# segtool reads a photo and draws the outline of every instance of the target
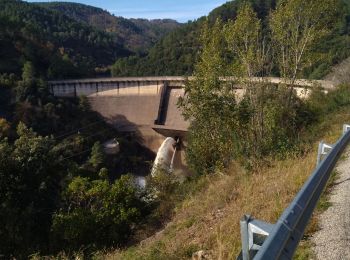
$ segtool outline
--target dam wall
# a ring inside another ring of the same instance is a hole
[[[186,80],[191,80],[194,78],[176,77],[123,77],[121,78],[105,78],[50,81],[49,86],[53,94],[58,97],[68,97],[87,96],[90,102],[92,109],[97,112],[108,122],[121,132],[134,132],[139,138],[141,143],[153,151],[156,152],[159,147],[166,137],[180,138],[181,139],[185,138],[187,130],[189,126],[189,122],[185,121],[178,106],[178,98],[184,95],[184,85]],[[331,81],[313,81],[300,79],[294,82],[296,93],[302,98],[307,98],[311,92],[313,87],[320,87],[326,91],[335,87]],[[237,82],[237,78],[231,77],[227,77],[220,80],[232,85],[232,89],[236,94],[238,102],[244,94],[244,89]],[[287,80],[276,78],[251,78],[250,81],[255,82],[269,82],[275,84],[289,84]]]

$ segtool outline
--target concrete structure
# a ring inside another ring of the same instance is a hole
[[[165,137],[183,137],[188,127],[189,123],[183,119],[181,113],[176,104],[179,96],[184,94],[183,87],[184,81],[183,77],[151,77],[147,78],[124,78],[92,79],[53,81],[49,82],[50,87],[53,94],[58,97],[71,97],[84,95],[87,96],[93,109],[99,113],[110,123],[120,131],[129,132],[136,132],[145,146],[156,152],[163,141]]]
[[[105,78],[53,81],[48,82],[53,94],[58,97],[72,97],[84,95],[89,98],[92,108],[99,113],[110,123],[115,126],[118,130],[137,133],[142,143],[155,152],[156,152],[166,137],[180,138],[185,136],[189,123],[183,119],[181,112],[177,105],[178,98],[184,95],[184,84],[187,79],[192,81],[192,78],[178,77],[130,77],[126,78]],[[328,81],[320,81],[298,80],[293,84],[301,87],[296,89],[300,96],[307,97],[310,91],[304,89],[318,86],[327,90],[334,87],[332,82]],[[243,89],[236,83],[242,80],[232,77],[221,78],[232,85],[232,89],[240,96],[244,94]],[[282,83],[289,84],[278,78],[252,78],[248,81],[256,82],[267,81],[276,84]]]

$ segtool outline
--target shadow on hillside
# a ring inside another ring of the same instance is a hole
[[[120,153],[116,155],[109,155],[109,160],[112,165],[113,171],[110,176],[112,180],[119,178],[123,174],[129,173],[136,176],[146,176],[150,174],[151,167],[156,155],[151,149],[147,148],[144,144],[145,140],[137,125],[131,122],[123,115],[117,115],[109,118],[105,118],[106,122],[110,125],[120,133],[120,137],[118,141],[120,145]]]

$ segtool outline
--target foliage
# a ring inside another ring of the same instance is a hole
[[[79,109],[84,112],[88,112],[91,109],[89,101],[87,97],[85,96],[80,96],[79,99]]]
[[[104,157],[104,153],[103,148],[100,142],[95,142],[91,150],[91,154],[89,160],[88,159],[89,164],[90,164],[96,169],[103,164],[105,159]]]
[[[116,58],[129,55],[131,52],[109,34],[98,30],[85,24],[79,23],[61,13],[49,10],[30,3],[15,0],[13,1],[0,1],[0,23],[2,29],[0,33],[1,38],[0,42],[2,58],[0,64],[0,72],[19,74],[22,67],[26,61],[30,61],[35,68],[38,75],[47,76],[51,78],[61,78],[85,76],[93,74],[95,67],[104,67],[113,63]]]
[[[0,203],[1,209],[0,220],[3,224],[0,231],[0,252],[6,258],[25,258],[32,253],[47,254],[66,248],[67,239],[71,238],[67,229],[73,227],[81,240],[74,242],[70,240],[71,249],[81,249],[82,243],[86,246],[82,251],[90,247],[103,247],[111,245],[120,245],[126,242],[135,225],[141,221],[140,214],[148,214],[143,211],[144,204],[139,198],[129,180],[113,182],[126,172],[136,172],[139,165],[145,166],[145,160],[150,160],[153,155],[144,155],[145,149],[125,140],[118,132],[110,127],[95,113],[91,111],[86,98],[59,100],[51,96],[42,80],[35,77],[36,73],[29,64],[22,80],[9,84],[9,88],[15,89],[19,100],[10,108],[8,120],[0,119]],[[86,180],[86,192],[99,191],[93,195],[95,203],[92,207],[103,207],[107,211],[99,210],[99,215],[92,215],[90,207],[80,212],[78,208],[70,215],[65,206],[71,198],[64,195],[70,183],[78,177]],[[122,145],[121,153],[112,158],[104,155],[100,142],[117,137]],[[99,235],[85,237],[84,232],[92,226]],[[56,224],[65,226],[54,232],[53,213],[57,213]],[[25,121],[28,126],[33,127],[40,135],[27,127],[20,121]],[[120,205],[120,213],[116,212],[115,205]],[[17,134],[12,130],[17,126]],[[94,217],[94,223],[88,221]],[[117,229],[108,229],[111,225]],[[97,204],[104,200],[104,205]],[[41,135],[50,135],[46,138]],[[59,232],[65,230],[65,234]],[[81,224],[86,222],[90,225]],[[125,188],[120,187],[125,184]],[[75,226],[75,222],[80,224]]]
[[[331,32],[337,22],[336,16],[339,16],[340,8],[336,6],[339,5],[339,1],[335,0],[324,1],[316,0],[305,1],[297,0],[282,1],[277,7],[276,10],[272,12],[270,21],[271,33],[279,68],[280,74],[283,78],[291,79],[292,83],[300,73],[307,66],[315,63],[315,56],[312,52],[313,46]]]
[[[54,240],[60,245],[67,249],[78,249],[84,246],[95,244],[96,247],[123,245],[131,233],[133,225],[140,220],[142,209],[144,203],[138,198],[136,189],[132,182],[131,178],[127,176],[123,176],[117,181],[111,184],[106,180],[98,180],[92,181],[87,178],[78,177],[74,178],[63,193],[63,207],[53,217],[52,235]]]
[[[122,68],[122,70],[112,70],[112,76],[143,76],[147,75],[151,76],[170,75],[190,75],[193,70],[194,61],[197,59],[200,46],[198,39],[200,32],[198,29],[199,24],[191,22],[168,34],[153,46],[146,55],[140,55],[130,56],[126,58],[117,59],[117,60],[114,66],[117,68]]]
[[[116,17],[101,9],[81,4],[57,2],[51,3],[28,3],[16,0],[12,1],[5,0],[0,3],[0,23],[2,29],[0,33],[0,53],[2,58],[0,62],[0,73],[13,73],[20,75],[22,67],[27,61],[31,62],[38,75],[51,79],[74,78],[98,75],[106,76],[110,65],[118,59],[131,55],[140,54],[144,55],[150,47],[154,45],[159,39],[169,32],[181,26],[176,21],[166,20],[127,19],[120,17]]]
[[[222,23],[218,19],[211,30],[207,23],[201,35],[204,47],[199,63],[196,66],[195,77],[196,81],[188,81],[185,90],[186,94],[184,99],[180,100],[180,104],[184,109],[184,115],[186,119],[191,119],[191,125],[189,133],[189,143],[187,151],[188,160],[194,168],[203,170],[205,169],[212,170],[218,162],[224,163],[228,161],[236,147],[231,141],[235,139],[235,120],[236,116],[235,109],[236,108],[235,95],[230,90],[230,86],[221,84],[219,77],[223,76],[224,67],[222,27]]]
[[[62,166],[57,159],[58,155],[53,149],[54,142],[52,138],[38,136],[32,130],[27,128],[24,124],[20,123],[17,128],[18,138],[12,146],[7,139],[1,140],[0,149],[2,155],[0,161],[0,201],[1,208],[0,217],[1,221],[0,234],[1,239],[0,250],[4,255],[9,256],[13,254],[24,257],[27,253],[47,248],[47,238],[51,223],[51,214],[57,207],[60,195],[60,181],[62,178]]]
[[[113,36],[128,49],[133,52],[138,53],[136,52],[144,53],[157,41],[170,31],[181,26],[180,24],[173,20],[167,19],[160,20],[134,19],[128,19],[121,17],[117,17],[102,9],[77,3],[56,2],[38,3],[42,7],[62,13],[79,22],[90,25],[103,31],[112,33]]]
[[[210,27],[208,21],[204,26],[201,40],[203,48],[194,73],[195,79],[187,82],[185,92],[185,98],[180,101],[185,117],[191,120],[191,124],[187,152],[188,162],[197,173],[213,172],[218,167],[226,166],[234,158],[242,158],[249,167],[253,166],[263,158],[267,156],[283,156],[298,143],[299,133],[315,120],[308,116],[312,111],[295,93],[293,84],[299,71],[305,66],[304,62],[311,52],[311,46],[324,37],[329,31],[325,26],[331,19],[335,20],[335,13],[327,12],[327,18],[323,18],[326,11],[333,10],[327,1],[313,3],[306,7],[300,2],[292,0],[287,2],[280,2],[276,10],[272,14],[270,24],[272,28],[270,37],[267,31],[263,37],[262,22],[258,17],[250,4],[242,4],[234,21],[229,21],[224,27],[219,20]],[[288,59],[285,63],[277,65],[290,85],[281,84],[277,86],[265,81],[262,77],[270,76],[274,66],[272,57],[276,52],[283,62]],[[295,16],[300,8],[312,10],[303,12],[298,21],[288,21],[299,26],[285,29],[283,15],[291,12],[291,18]],[[227,84],[221,77],[234,74],[237,78],[237,82],[243,89],[239,99],[231,84]],[[308,65],[312,65],[315,61],[307,59]],[[257,77],[258,81],[252,81],[251,77]],[[288,38],[288,35],[295,35],[295,37]],[[282,41],[286,42],[284,50]]]
[[[323,116],[335,111],[341,107],[346,106],[350,104],[350,84],[345,84],[344,85],[340,85],[337,89],[330,92],[326,94],[326,93],[320,90],[315,90],[312,92],[307,104],[311,113],[313,117],[319,120],[323,120]]]
[[[22,73],[22,81],[26,84],[30,85],[34,81],[35,75],[35,71],[32,63],[28,61],[24,63]]]
[[[234,63],[235,75],[241,77],[249,77],[264,76],[270,72],[268,71],[264,71],[264,66],[269,62],[267,53],[269,50],[265,41],[263,41],[261,20],[257,16],[257,15],[249,4],[243,4],[239,11],[235,21],[229,21],[225,27],[225,36],[228,44],[228,48],[236,58],[236,65]],[[245,84],[249,84],[249,82],[244,82]]]
[[[83,143],[69,142],[74,149],[69,149],[66,143],[57,144],[53,137],[42,137],[26,127],[23,123],[19,123],[17,129],[17,137],[13,143],[4,138],[0,138],[0,151],[2,155],[0,159],[0,203],[1,207],[0,220],[3,224],[0,228],[0,252],[7,257],[14,256],[24,258],[30,254],[36,252],[46,253],[58,251],[64,248],[68,250],[78,250],[83,246],[87,248],[92,247],[97,248],[120,245],[126,243],[133,230],[134,226],[141,221],[141,215],[147,215],[146,205],[130,176],[122,176],[114,182],[110,179],[109,175],[113,176],[105,166],[104,156],[101,150],[101,146],[97,141],[93,147],[91,157],[87,160],[94,166],[86,170],[84,163],[86,156],[77,157],[75,153],[81,154],[88,139],[80,138]],[[2,121],[2,126],[6,126],[6,121]]]
[[[147,187],[146,185],[147,192],[146,190],[147,199],[152,207],[154,209],[150,218],[153,222],[156,222],[161,225],[171,218],[177,199],[175,198],[179,192],[178,188],[182,185],[174,174],[170,174],[165,169],[158,168],[154,174],[147,177],[146,179]]]
[[[6,119],[2,118],[0,118],[0,140],[4,137],[8,135],[10,128],[10,126]]]
[[[117,67],[122,65],[122,70],[115,70],[113,75],[116,76],[175,75],[192,75],[201,50],[203,46],[200,40],[201,29],[207,18],[203,17],[197,20],[189,22],[182,27],[174,30],[167,35],[151,48],[147,55],[138,55],[116,60]],[[331,12],[337,12],[340,22],[327,24],[324,29],[331,27],[331,35],[327,37],[323,40],[312,46],[312,55],[308,55],[307,59],[312,58],[318,60],[315,64],[309,68],[303,68],[302,73],[303,77],[319,78],[323,77],[329,70],[331,66],[340,62],[350,55],[349,43],[350,13],[350,4],[348,0],[333,0],[328,3],[335,3]],[[275,10],[277,1],[275,0],[238,0],[230,1],[214,10],[207,16],[210,26],[214,24],[217,18],[221,19],[225,23],[230,20],[235,20],[239,9],[242,4],[249,3],[253,9],[261,23],[263,35],[267,38],[265,34],[269,33],[270,29],[268,25],[270,17],[270,10]],[[315,6],[319,9],[325,7],[325,5]],[[279,72],[274,69],[274,74],[278,75]],[[301,13],[308,12],[306,7]],[[304,5],[312,5],[305,2]],[[327,18],[328,14],[321,18]],[[292,23],[287,25],[291,27]]]

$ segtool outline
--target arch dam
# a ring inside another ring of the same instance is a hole
[[[116,77],[114,78],[104,78],[50,81],[49,86],[52,93],[58,97],[68,97],[87,96],[93,110],[97,112],[109,123],[122,132],[135,132],[139,134],[141,143],[152,151],[156,152],[166,137],[180,138],[184,138],[190,123],[185,121],[177,104],[179,97],[184,96],[184,85],[186,80],[191,80],[194,78],[178,77]],[[307,96],[312,86],[318,86],[326,90],[332,89],[335,85],[329,81],[320,81],[298,80],[294,82],[298,95],[303,96]],[[221,79],[231,85],[238,96],[243,96],[244,90],[237,83],[237,79],[233,77],[227,77]],[[251,82],[265,80],[274,84],[284,83],[278,78],[250,78]],[[176,161],[183,161],[183,158],[177,158]],[[179,156],[184,156],[179,153]]]

